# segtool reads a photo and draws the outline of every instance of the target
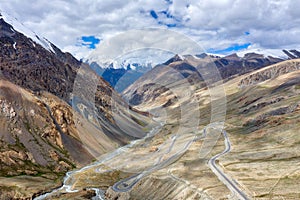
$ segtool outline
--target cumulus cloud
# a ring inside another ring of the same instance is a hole
[[[163,56],[169,55],[180,54],[184,55],[189,54],[193,55],[205,51],[200,45],[189,37],[185,35],[178,32],[160,28],[153,28],[149,29],[130,30],[125,32],[117,35],[106,40],[94,51],[88,56],[89,61],[95,61],[99,63],[109,63],[114,61],[120,57],[127,57],[123,55],[138,55],[143,58],[145,56],[142,54],[148,55],[149,53],[157,57],[152,63],[157,64],[162,62],[169,58]]]
[[[71,1],[57,0],[50,1],[44,0],[37,1],[31,0],[26,1],[12,0],[1,0],[0,9],[5,11],[16,17],[27,26],[44,36],[64,50],[68,50],[80,57],[85,56],[91,51],[84,46],[81,47],[77,45],[79,39],[83,36],[93,36],[104,42],[107,39],[125,31],[136,29],[142,29],[152,27],[162,27],[180,32],[186,35],[196,41],[206,49],[227,49],[233,45],[252,44],[247,48],[257,47],[264,49],[300,48],[300,30],[299,26],[300,20],[300,2],[291,0],[267,0],[263,1],[257,0],[250,1],[238,0],[169,0],[162,1],[144,0],[112,0],[108,1],[102,0],[84,1],[86,0],[75,0]]]

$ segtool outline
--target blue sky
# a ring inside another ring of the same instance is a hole
[[[97,44],[98,44],[100,43],[100,39],[99,39],[94,36],[82,36],[80,40],[81,41],[79,45],[85,46],[91,49],[95,49]]]
[[[208,53],[219,54],[225,54],[225,55],[230,53],[235,52],[246,49],[252,44],[250,43],[247,43],[243,44],[234,44],[224,49],[208,49],[207,51]]]

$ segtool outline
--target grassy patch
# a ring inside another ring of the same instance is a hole
[[[147,124],[148,123],[143,122],[145,121],[140,120],[133,116],[131,116],[131,119],[135,122],[141,126],[145,127]]]

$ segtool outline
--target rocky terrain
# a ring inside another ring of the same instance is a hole
[[[229,80],[223,85],[227,96],[227,112],[225,124],[225,129],[228,133],[232,147],[232,151],[217,161],[223,171],[230,176],[247,195],[249,199],[300,199],[299,186],[300,175],[299,132],[300,100],[299,96],[300,70],[295,69],[295,64],[299,60],[288,60]],[[230,191],[212,172],[207,165],[208,159],[224,150],[223,137],[220,137],[210,153],[204,158],[199,157],[201,151],[207,140],[196,140],[179,159],[143,178],[130,190],[126,192],[117,192],[111,186],[106,192],[107,199],[138,199],[146,197],[150,199],[236,199]],[[136,148],[142,154],[147,148],[149,152],[158,147],[157,155],[167,144],[171,145],[166,138],[180,134],[181,124],[176,121],[176,116],[181,116],[181,121],[185,121],[185,112],[175,109],[183,106],[196,99],[200,103],[199,107],[189,107],[187,119],[191,120],[196,115],[199,108],[201,114],[199,126],[199,130],[204,127],[206,123],[205,119],[210,118],[210,107],[212,103],[209,91],[205,88],[194,88],[190,100],[180,99],[166,109],[168,115],[166,124],[161,131],[153,139],[148,147],[143,150]],[[281,71],[274,76],[265,77],[263,81],[258,84],[252,84],[242,88],[239,84],[253,74],[258,74],[266,69],[274,72]],[[149,109],[149,103],[145,101],[145,104],[141,103],[138,107]],[[173,147],[180,151],[179,143]],[[187,129],[183,134],[188,137]],[[95,173],[99,178],[102,175]],[[141,164],[135,163],[139,168]],[[193,89],[192,87],[186,89]]]
[[[204,74],[207,69],[210,65],[218,69],[218,73],[225,81],[234,77],[239,76],[275,63],[277,63],[284,60],[270,56],[266,57],[262,55],[254,53],[248,53],[243,56],[245,57],[240,57],[236,54],[232,54],[224,57],[220,57],[203,54],[196,56],[189,55],[183,56],[176,55],[167,61],[162,65],[157,66],[137,80],[134,84],[130,86],[123,91],[123,97],[129,102],[134,105],[147,102],[153,102],[153,97],[159,96],[155,94],[157,90],[165,90],[159,87],[168,87],[168,85],[181,80],[188,80],[191,85],[196,85],[196,87],[205,87],[206,84],[204,79],[200,73]],[[159,95],[166,104],[172,97],[166,97],[166,95]]]
[[[147,110],[151,109],[158,117],[157,119],[164,122],[154,135],[135,142],[103,156],[95,163],[73,173],[68,179],[67,184],[74,190],[79,190],[74,193],[56,192],[47,198],[52,199],[71,199],[75,197],[88,198],[86,188],[100,188],[105,194],[106,199],[216,199],[238,199],[213,172],[207,163],[216,155],[225,149],[224,140],[216,123],[209,124],[212,117],[211,106],[217,106],[216,112],[221,112],[224,99],[219,95],[213,98],[211,95],[216,88],[195,87],[198,83],[190,84],[189,80],[184,81],[181,79],[169,86],[165,91],[151,90],[152,85],[148,85],[148,89],[154,93],[147,93],[155,102],[141,100],[137,108]],[[249,199],[300,199],[299,186],[299,143],[300,139],[298,134],[300,109],[299,70],[284,70],[276,76],[267,78],[258,84],[252,84],[242,88],[240,86],[241,81],[254,74],[264,70],[277,70],[277,66],[284,66],[288,69],[293,66],[297,60],[289,60],[236,77],[232,77],[225,82],[222,88],[226,94],[226,118],[224,126],[232,146],[232,150],[216,162],[224,173],[228,175],[243,191]],[[173,96],[177,99],[168,104],[163,101],[157,101],[167,90],[171,93],[167,97]],[[150,94],[158,94],[151,97]]]
[[[91,162],[97,157],[135,139],[145,136],[147,130],[146,125],[151,121],[146,113],[133,111],[121,98],[108,83],[94,73],[88,65],[84,65],[70,54],[62,52],[54,45],[47,41],[50,46],[46,48],[36,41],[41,41],[38,36],[30,37],[23,33],[19,32],[0,15],[0,135],[1,146],[0,151],[0,199],[9,199],[30,198],[34,195],[47,191],[59,186],[65,173],[75,168],[81,167]],[[88,81],[85,85],[80,81],[84,78]],[[135,133],[130,133],[127,129],[131,130]],[[93,87],[88,86],[93,83]],[[95,79],[86,79],[91,77]]]
[[[246,87],[250,85],[254,85],[270,79],[273,79],[277,77],[291,72],[296,71],[300,69],[300,59],[292,59],[294,60],[282,62],[277,64],[273,65],[267,67],[250,74],[246,77],[241,80],[239,84],[240,87]]]
[[[286,67],[282,72],[258,84],[248,86],[247,88],[237,89],[242,80],[250,76],[249,74],[226,84],[229,97],[227,124],[227,129],[231,136],[235,150],[230,154],[220,161],[226,170],[234,177],[239,177],[240,182],[249,192],[254,199],[277,199],[281,198],[288,199],[298,199],[300,196],[298,188],[299,176],[299,127],[299,70],[287,70],[294,67],[298,60],[291,60],[265,68],[269,70],[277,71],[277,66]]]
[[[53,45],[53,49],[55,53],[49,51],[25,36],[25,35],[14,30],[12,26],[4,21],[4,19],[0,19],[1,35],[1,56],[0,60],[1,64],[1,70],[3,77],[22,87],[35,91],[43,90],[48,91],[69,102],[69,93],[72,92],[73,83],[76,76],[76,71],[80,66],[82,64],[69,54],[62,53],[60,50]]]
[[[289,59],[293,59],[300,58],[300,52],[294,49],[290,50],[283,50],[283,52],[287,55]]]
[[[68,104],[51,94],[42,94],[38,96],[15,85],[7,81],[1,80],[1,101],[1,149],[0,158],[1,177],[10,177],[10,181],[24,177],[31,176],[28,179],[32,176],[32,181],[38,180],[47,184],[46,188],[43,184],[38,187],[30,187],[28,191],[20,185],[10,186],[1,181],[0,190],[9,188],[13,189],[12,193],[18,193],[20,197],[33,194],[34,193],[49,189],[49,185],[53,187],[57,187],[57,180],[61,178],[65,173],[75,167],[80,167],[90,162],[94,158],[84,146],[80,140],[79,135],[85,133],[78,131],[75,125],[72,109]],[[112,142],[105,144],[106,148],[102,150],[105,152],[115,148],[116,143]],[[103,133],[102,136],[108,142],[108,138]]]
[[[75,59],[71,54],[61,52],[55,45],[51,44],[51,48],[54,52],[50,51],[35,43],[29,38],[13,29],[13,27],[2,19],[0,19],[2,36],[0,41],[2,46],[0,54],[0,69],[2,73],[2,77],[22,87],[38,93],[40,91],[47,91],[71,104],[71,93],[73,92],[75,81],[81,78],[78,74],[78,69],[85,73],[92,73],[88,65],[85,65]],[[111,112],[113,103],[115,102],[121,106],[126,104],[112,88],[107,82],[93,74],[87,78],[96,77],[97,85],[96,91],[88,91],[93,95],[95,95],[95,105],[99,113],[98,117],[104,122],[107,118],[112,121],[113,116]],[[120,143],[124,143],[126,136],[119,138],[114,134],[118,132],[125,134],[120,128],[119,130],[110,132],[113,138],[120,140]],[[76,85],[76,87],[86,87],[81,90],[90,90],[84,85],[80,86]],[[143,134],[141,130],[135,130],[142,134]],[[129,135],[126,139],[133,139]],[[79,98],[88,98],[83,95]],[[126,118],[131,119],[130,114]],[[108,131],[113,129],[108,127]]]

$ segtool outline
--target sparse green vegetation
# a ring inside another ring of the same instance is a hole
[[[135,117],[131,115],[131,119],[141,126],[143,126],[143,127],[147,125],[147,123],[143,121],[138,119]]]
[[[300,85],[296,85],[295,88],[297,90],[299,90],[300,89]]]

